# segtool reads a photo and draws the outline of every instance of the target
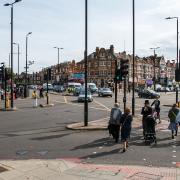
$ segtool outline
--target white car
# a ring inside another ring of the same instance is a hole
[[[78,102],[84,102],[85,100],[85,91],[81,91],[78,97]],[[88,90],[87,95],[87,100],[88,102],[92,102],[93,100],[93,98],[90,92]]]
[[[110,88],[100,88],[98,92],[98,96],[108,96],[112,97],[113,95],[112,90],[111,92]]]

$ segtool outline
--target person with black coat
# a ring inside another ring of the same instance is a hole
[[[130,115],[130,110],[129,108],[125,108],[125,111],[120,120],[121,132],[121,140],[123,143],[123,151],[121,152],[125,152],[128,146],[128,139],[129,141],[131,131],[133,118],[131,114]]]
[[[147,125],[146,121],[148,116],[148,115],[152,115],[152,107],[150,105],[149,100],[145,100],[144,108],[143,106],[142,109],[141,114],[143,115],[142,120],[143,134],[144,138],[145,136],[145,132]]]

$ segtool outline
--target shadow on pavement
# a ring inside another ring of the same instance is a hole
[[[85,149],[97,147],[104,146],[112,146],[116,144],[115,142],[114,144],[114,140],[109,138],[101,138],[103,139],[99,139],[87,144],[82,144],[84,145],[77,146],[70,150],[72,151],[80,149]]]
[[[115,149],[111,151],[98,153],[96,154],[92,154],[85,156],[81,157],[81,159],[94,158],[103,157],[101,156],[106,156],[119,153],[121,149],[119,148],[117,149]]]

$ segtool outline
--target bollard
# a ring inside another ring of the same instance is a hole
[[[4,108],[10,108],[10,102],[9,97],[7,97],[6,102],[6,107]]]

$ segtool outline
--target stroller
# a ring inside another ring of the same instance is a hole
[[[145,138],[145,143],[149,143],[150,144],[154,142],[155,144],[157,143],[156,136],[155,128],[156,122],[153,116],[152,115],[148,115],[146,119],[145,126],[145,135],[144,140]]]

